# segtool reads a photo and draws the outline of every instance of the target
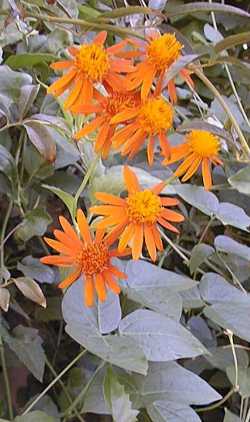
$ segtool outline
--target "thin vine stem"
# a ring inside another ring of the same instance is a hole
[[[62,376],[66,374],[77,361],[87,353],[87,350],[82,350],[56,377],[35,399],[26,409],[22,414],[22,416],[23,416],[30,412],[30,411],[42,398],[62,377]]]
[[[207,87],[214,95],[217,99],[220,104],[227,114],[234,128],[238,135],[242,148],[243,151],[246,157],[249,159],[250,155],[250,149],[248,144],[236,119],[224,100],[217,89],[210,81],[201,70],[200,70],[196,67],[192,66],[192,70],[196,75]]]
[[[54,17],[46,15],[42,15],[30,13],[28,17],[32,17],[44,21],[54,23],[62,24],[62,23],[81,26],[86,30],[104,30],[121,35],[126,36],[130,35],[131,36],[139,38],[145,40],[144,36],[141,35],[136,32],[120,27],[115,26],[104,22],[92,22],[86,21],[82,19],[77,19],[58,17]]]
[[[235,378],[234,387],[235,391],[237,391],[239,390],[239,386],[238,369],[238,362],[235,347],[233,339],[233,334],[231,330],[226,330],[226,334],[228,335],[230,344],[231,346],[234,362],[235,370]]]
[[[73,403],[73,400],[65,385],[61,379],[58,380],[58,381],[70,405],[71,404]],[[46,356],[45,361],[46,365],[47,365],[54,377],[57,377],[58,375],[54,368]],[[80,422],[84,422],[84,420],[79,413],[76,407],[73,410],[76,416]]]
[[[5,238],[5,235],[8,223],[13,206],[13,201],[11,200],[8,205],[8,206],[5,217],[3,222],[1,234],[0,239],[1,248],[0,253],[0,268],[3,269],[4,265],[4,247],[3,243]]]
[[[70,415],[70,414],[74,408],[76,408],[78,404],[82,401],[85,395],[93,382],[100,370],[104,367],[105,363],[105,361],[102,361],[98,367],[95,370],[93,374],[82,390],[71,405],[69,406],[63,414],[63,416],[67,416]]]
[[[98,163],[99,159],[99,156],[96,156],[96,157],[90,166],[85,175],[80,186],[79,187],[75,195],[74,200],[74,212],[75,212],[77,208],[77,204],[81,194],[85,188],[90,178],[94,172]]]
[[[232,90],[234,94],[240,110],[242,115],[249,127],[250,127],[250,122],[243,107],[241,100],[239,96],[235,85],[230,71],[227,63],[223,63],[225,64],[223,65],[226,71]],[[214,28],[216,31],[218,30],[217,25],[215,14],[212,10],[211,15],[211,16]],[[214,2],[211,0],[209,0],[209,3],[211,4]],[[228,55],[228,53],[225,54]]]
[[[195,411],[199,413],[209,411],[214,410],[218,408],[223,404],[236,392],[235,388],[232,388],[221,400],[214,404],[209,406],[198,409],[196,407]]]
[[[1,363],[3,374],[4,381],[6,394],[8,410],[10,420],[13,420],[14,418],[13,408],[12,401],[10,385],[8,373],[5,356],[4,345],[2,338],[2,336],[0,336],[0,353]]]

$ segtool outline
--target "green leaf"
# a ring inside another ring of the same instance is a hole
[[[98,307],[94,306],[91,308],[85,307],[83,300],[83,281],[80,279],[69,288],[64,296],[62,306],[63,316],[67,324],[66,331],[72,338],[88,350],[104,360],[127,370],[137,372],[145,375],[147,371],[147,361],[143,352],[133,340],[116,335],[107,335],[103,336],[99,330],[98,317]],[[105,310],[109,315],[109,309]]]
[[[242,169],[232,176],[228,178],[228,181],[232,187],[236,189],[241,193],[248,195],[250,195],[250,166],[248,166]]]
[[[104,302],[98,301],[98,321],[99,329],[102,334],[106,334],[116,330],[118,326],[121,319],[122,314],[121,309],[119,295],[114,294],[110,289],[107,293],[107,297]]]
[[[19,325],[9,334],[6,329],[0,326],[0,331],[3,338],[10,348],[17,356],[21,362],[25,365],[35,378],[42,382],[45,366],[45,355],[44,351],[42,347],[42,339],[38,334],[38,330],[20,325]]]
[[[233,286],[222,277],[215,273],[206,273],[202,278],[199,285],[199,289],[202,297],[206,302],[214,304],[215,303],[227,303],[238,302],[240,306],[240,304],[250,304],[250,294],[246,294],[239,289]]]
[[[112,19],[116,18],[120,18],[124,16],[128,16],[130,15],[142,13],[143,14],[157,14],[157,12],[147,7],[137,6],[128,6],[130,7],[125,7],[115,8],[114,10],[102,13],[99,17],[99,19],[106,18]]]
[[[169,400],[173,402],[179,402],[196,405],[209,404],[222,398],[209,384],[197,375],[181,366],[175,362],[162,362],[160,363],[150,363],[148,373],[146,377],[139,375],[133,375],[133,379],[136,385],[142,401],[142,407],[154,402],[157,400]]]
[[[217,54],[226,49],[232,48],[236,46],[237,45],[246,43],[250,42],[250,31],[246,32],[244,32],[236,34],[229,36],[224,39],[220,41],[216,44],[214,46],[215,51]]]
[[[57,281],[56,272],[52,267],[46,265],[41,263],[40,260],[31,256],[26,256],[22,261],[17,264],[17,269],[23,273],[26,277],[29,277],[34,279],[41,283],[51,284]]]
[[[92,7],[87,6],[87,5],[80,4],[78,5],[79,13],[79,18],[82,19],[87,19],[87,20],[92,19],[96,19],[103,14],[100,12]]]
[[[197,2],[193,2],[188,4],[174,5],[168,5],[165,9],[165,13],[169,19],[173,17],[197,13],[200,12],[204,13],[205,12],[209,13],[213,11],[218,12],[226,13],[236,15],[250,19],[250,14],[239,8],[232,6],[217,3]]]
[[[45,124],[35,120],[30,119],[24,121],[23,124],[27,132],[29,138],[32,143],[37,149],[40,153],[47,161],[52,162],[56,159],[56,145],[54,139],[52,135],[49,127]]]
[[[70,213],[72,220],[74,220],[75,216],[75,204],[74,197],[70,194],[54,186],[43,184],[42,187],[52,192],[61,199],[68,209]]]
[[[57,60],[56,56],[52,54],[38,53],[33,53],[26,53],[13,55],[9,56],[5,62],[5,65],[7,65],[14,70],[23,68],[30,69],[42,63],[44,64],[44,63],[48,64],[52,62]]]
[[[124,266],[120,268],[126,273],[128,277],[125,283],[124,292],[131,300],[138,302],[151,309],[170,317],[179,320],[181,315],[182,307],[182,301],[178,292],[187,290],[196,285],[196,282],[189,278],[180,274],[166,270],[164,270],[154,265],[142,260],[136,261],[131,260],[124,264],[120,260],[120,264]]]
[[[104,380],[106,373],[106,367],[103,367],[97,374],[94,378],[84,397],[83,405],[82,409],[82,413],[108,414],[111,412],[108,410],[106,401],[104,395]],[[82,374],[80,374],[80,378],[79,387],[82,383]]]
[[[56,422],[55,418],[51,416],[49,416],[45,413],[41,411],[34,411],[27,414],[23,416],[17,416],[14,420],[14,422]]]
[[[174,293],[187,290],[197,285],[195,281],[188,277],[184,275],[178,274],[175,272],[164,269],[145,261],[141,260],[136,261],[130,260],[125,262],[122,269],[127,275],[126,283],[126,287],[131,290],[142,291],[149,289],[166,288],[166,295],[168,291]]]
[[[250,368],[238,368],[238,376],[239,394],[244,398],[250,397]],[[232,385],[234,385],[235,381],[235,368],[232,364],[232,366],[228,367],[226,371],[226,373]]]
[[[179,133],[183,133],[188,132],[192,130],[203,130],[208,131],[219,137],[220,137],[226,140],[231,143],[234,143],[233,138],[230,133],[223,129],[217,126],[200,119],[193,119],[190,121],[184,121],[179,127],[178,125],[177,132]]]
[[[162,401],[157,401],[147,407],[147,411],[153,422],[200,422],[201,420],[194,410],[187,405],[180,402],[172,402],[168,400]]]
[[[211,192],[206,191],[203,187],[192,185],[184,184],[186,185],[174,185],[174,188],[177,194],[182,197],[185,201],[201,211],[211,217],[214,216],[218,219],[225,225],[230,225],[234,227],[239,228],[246,231],[249,231],[250,222],[250,218],[241,207],[235,205],[230,203],[224,202],[219,203],[217,197]]]
[[[6,116],[10,122],[20,121],[19,120],[22,116],[23,105],[26,101],[24,94],[28,86],[33,88],[32,81],[32,77],[26,73],[16,72],[12,70],[7,66],[1,64],[0,71],[0,109],[5,116]]]
[[[165,87],[167,85],[169,81],[173,80],[179,73],[179,72],[189,64],[195,61],[199,56],[198,54],[188,54],[190,55],[186,55],[182,56],[173,63],[169,68],[166,73],[164,77],[164,81],[163,83]]]
[[[203,311],[206,317],[211,319],[212,321],[225,329],[228,329],[238,336],[248,341],[250,340],[250,317],[249,313],[250,301],[250,295],[245,293],[238,289],[232,286],[219,275],[212,273],[207,273],[202,278],[200,285],[200,290],[202,298],[207,302],[212,304],[211,306],[207,306]]]
[[[148,360],[153,361],[166,361],[178,359],[186,357],[194,357],[206,353],[206,350],[200,342],[187,330],[180,324],[174,320],[152,311],[139,309],[133,312],[123,318],[119,326],[120,335],[127,337],[129,339],[133,339],[144,352]]]
[[[9,307],[10,297],[10,293],[8,289],[3,287],[0,287],[0,307],[3,311],[7,312]]]
[[[137,416],[139,412],[136,410],[132,409],[132,404],[129,398],[129,396],[125,391],[124,386],[119,382],[117,377],[111,368],[108,367],[104,382],[104,390],[105,398],[111,411],[111,414],[113,418],[114,422],[137,422]]]
[[[242,244],[227,236],[221,235],[220,235],[215,238],[214,244],[217,251],[229,254],[237,255],[237,256],[246,260],[250,261],[250,248],[246,245]]]
[[[227,409],[225,409],[225,414],[223,422],[241,422],[240,418],[236,415]]]
[[[202,263],[210,256],[214,253],[214,248],[209,245],[201,243],[195,246],[192,251],[189,263],[190,271],[192,275]]]
[[[21,291],[24,296],[43,307],[44,308],[46,308],[46,299],[39,285],[34,280],[29,277],[19,277],[13,280],[17,288]]]
[[[203,311],[205,316],[218,325],[225,329],[231,330],[234,334],[241,338],[245,340],[250,341],[250,328],[249,303],[245,303],[239,304],[237,301],[232,303],[221,303],[215,304],[211,306],[207,306]]]
[[[225,348],[224,346],[220,346],[220,347],[209,349],[210,354],[205,356],[206,360],[215,368],[217,368],[221,370],[222,371],[226,371],[227,367],[235,365],[234,364],[234,359],[231,348]],[[247,353],[245,349],[236,348],[235,352],[237,358],[238,366],[243,368],[247,368],[249,364],[249,358]]]
[[[35,236],[42,236],[46,232],[48,225],[53,221],[47,212],[40,208],[35,209],[27,212],[24,217],[22,226],[16,231],[15,236],[19,239],[26,241]]]
[[[14,180],[16,176],[16,169],[15,162],[12,156],[6,148],[2,145],[0,145],[0,171],[4,173],[10,180]]]

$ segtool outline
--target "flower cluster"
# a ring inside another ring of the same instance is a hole
[[[73,137],[77,141],[93,132],[97,132],[94,141],[95,151],[105,160],[112,149],[132,159],[145,144],[147,148],[147,157],[149,165],[153,165],[155,144],[158,141],[163,159],[163,165],[169,165],[183,160],[174,173],[178,177],[182,177],[182,181],[187,181],[201,168],[205,188],[210,189],[212,185],[211,164],[223,164],[219,158],[220,146],[219,138],[211,133],[203,130],[193,130],[188,133],[181,144],[172,147],[167,137],[174,127],[174,107],[177,100],[177,93],[174,79],[170,80],[166,76],[169,70],[183,54],[183,46],[173,33],[161,35],[154,30],[143,42],[128,38],[110,47],[105,47],[107,32],[101,32],[89,43],[69,48],[70,59],[57,62],[50,66],[55,70],[66,70],[65,74],[53,83],[48,89],[48,93],[58,97],[66,91],[68,95],[64,103],[65,110],[88,117],[88,121]],[[54,234],[56,239],[45,239],[49,246],[59,252],[59,256],[50,256],[42,258],[42,263],[73,267],[73,272],[58,286],[62,288],[67,287],[83,274],[85,281],[85,304],[90,307],[93,303],[95,289],[100,300],[105,300],[107,288],[118,294],[120,289],[115,278],[127,278],[112,263],[112,257],[132,254],[133,259],[139,259],[145,247],[152,261],[157,260],[157,251],[163,251],[160,226],[177,234],[179,232],[174,223],[181,223],[185,218],[171,207],[178,206],[179,200],[160,195],[167,182],[163,182],[150,189],[142,189],[136,175],[130,168],[125,166],[123,174],[127,195],[121,198],[104,192],[97,192],[96,197],[102,204],[91,207],[89,212],[100,217],[94,223],[96,232],[93,240],[86,218],[81,210],[78,210],[74,229],[64,218],[59,217],[63,231],[55,230]],[[194,86],[188,69],[182,68],[178,74],[192,90]],[[117,248],[109,249],[117,241]]]

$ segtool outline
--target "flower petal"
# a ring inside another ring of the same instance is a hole
[[[56,266],[65,267],[72,266],[72,265],[74,262],[74,257],[65,256],[61,255],[50,255],[40,258],[40,262],[44,264],[54,265]]]
[[[95,282],[95,288],[97,293],[98,299],[102,302],[104,302],[106,299],[106,290],[103,276],[100,274],[96,274],[94,284]]]
[[[105,42],[107,37],[107,33],[106,31],[102,31],[98,34],[97,34],[93,40],[93,43],[100,45],[103,45]]]
[[[130,241],[133,237],[134,231],[134,224],[128,224],[122,234],[120,238],[118,247],[118,251],[121,252],[125,249]]]
[[[165,228],[173,232],[178,233],[179,233],[179,230],[171,224],[167,222],[167,221],[160,217],[159,216],[158,221],[164,228]]]
[[[68,221],[67,221],[65,217],[61,216],[59,216],[59,220],[62,227],[65,233],[73,240],[79,244],[79,240],[80,241],[75,231]]]
[[[48,94],[52,94],[53,95],[58,96],[68,88],[72,81],[75,77],[77,73],[78,72],[74,69],[72,69],[63,76],[56,81],[50,86],[48,87],[47,92]]]
[[[45,237],[44,236],[44,241],[50,246],[58,252],[59,252],[65,255],[70,255],[70,256],[74,255],[74,253],[71,248],[68,247],[64,244],[53,239],[52,239]]]
[[[90,307],[93,306],[94,300],[94,285],[92,277],[85,276],[84,287],[84,302],[86,307]]]
[[[156,247],[154,237],[153,235],[151,226],[145,224],[144,229],[145,241],[148,252],[153,262],[157,261],[156,260]]]
[[[88,224],[87,220],[82,210],[78,208],[77,213],[77,223],[79,227],[81,235],[82,238],[84,242],[88,244],[92,244],[92,239]]]
[[[129,194],[131,194],[141,191],[137,176],[136,175],[129,167],[125,165],[123,170],[123,174],[126,187]]]
[[[100,201],[102,201],[108,204],[120,206],[126,206],[126,201],[123,199],[119,197],[115,196],[114,195],[102,192],[96,192],[95,195],[96,199],[97,199]]]
[[[113,293],[118,294],[120,293],[121,289],[120,287],[112,276],[109,271],[105,271],[103,274],[103,276],[107,285],[113,292]]]
[[[206,158],[205,157],[202,161],[202,174],[203,178],[204,186],[206,190],[210,190],[212,186],[212,181],[211,172],[210,163],[208,159]]]
[[[134,260],[138,260],[139,259],[142,252],[143,242],[143,234],[144,236],[143,229],[143,225],[139,224],[135,226],[134,234],[132,242],[132,256]]]
[[[76,281],[79,277],[81,273],[81,269],[80,266],[77,270],[72,273],[61,282],[59,283],[58,287],[61,289],[67,288],[68,287]]]
[[[94,131],[102,124],[104,120],[103,117],[98,117],[89,123],[85,124],[85,126],[81,129],[74,135],[74,139],[78,140],[84,137],[90,133]]]

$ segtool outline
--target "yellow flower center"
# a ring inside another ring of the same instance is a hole
[[[76,58],[76,63],[77,67],[81,69],[81,71],[85,73],[87,77],[93,81],[98,82],[102,82],[103,78],[110,68],[110,64],[108,55],[103,46],[98,45],[93,43],[89,45],[82,45],[79,50],[79,52]]]
[[[107,113],[112,117],[119,113],[120,112],[125,108],[129,108],[133,107],[137,104],[138,100],[138,98],[135,94],[127,93],[123,93],[113,92],[111,96],[109,97],[107,102],[106,109]]]
[[[127,203],[127,210],[130,223],[131,222],[139,224],[144,223],[150,223],[152,224],[156,222],[158,217],[161,210],[161,202],[159,197],[155,194],[149,190],[144,191],[135,193],[131,195],[126,199]]]
[[[165,70],[179,58],[181,54],[182,45],[176,38],[174,34],[167,33],[151,41],[147,49],[147,55],[151,63],[155,66],[157,71],[161,71]]]
[[[147,101],[141,108],[139,115],[139,122],[144,131],[151,135],[155,135],[162,131],[168,131],[172,127],[173,121],[173,107],[166,101],[159,97],[160,98],[152,98]]]
[[[192,131],[186,135],[186,142],[187,142],[190,149],[190,152],[194,152],[202,158],[209,158],[214,156],[217,155],[220,149],[220,142],[218,138],[218,137],[207,131],[201,130],[194,130]]]
[[[81,265],[83,273],[89,276],[93,276],[95,274],[100,273],[106,269],[108,269],[110,264],[110,258],[107,246],[104,242],[95,242],[91,245],[89,245],[81,250],[76,259],[77,263]]]

